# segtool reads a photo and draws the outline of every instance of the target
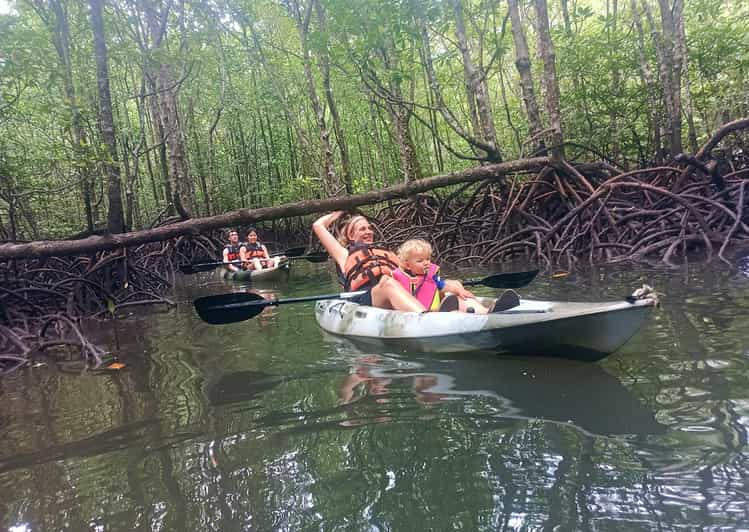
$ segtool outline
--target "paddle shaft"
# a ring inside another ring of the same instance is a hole
[[[540,270],[531,270],[527,271],[502,273],[495,274],[479,279],[470,279],[462,281],[463,286],[486,286],[494,288],[518,288],[528,285],[537,275]]]
[[[366,290],[292,298],[270,300],[255,294],[247,294],[235,293],[201,297],[194,301],[195,309],[203,320],[212,324],[223,324],[232,323],[249,319],[261,313],[265,307],[304,302],[334,299],[348,299],[366,293]],[[515,288],[529,284],[537,274],[538,270],[532,271],[508,273],[491,275],[484,278],[464,281],[465,286],[482,285],[494,288]]]
[[[190,264],[180,267],[180,272],[187,274],[208,271],[223,266],[231,265],[240,266],[243,261],[236,260],[227,262],[220,261]],[[290,261],[297,260],[306,260],[315,263],[325,262],[329,258],[327,254],[311,254],[304,256],[296,256],[286,257],[286,260]],[[278,255],[270,257],[273,258]]]
[[[337,299],[347,299],[367,293],[363,291],[345,292],[341,293],[299,297],[295,298],[287,298],[274,300],[268,299],[223,304],[206,307],[205,310],[210,311],[224,309],[235,309],[253,306],[278,306],[278,305],[322,300]]]

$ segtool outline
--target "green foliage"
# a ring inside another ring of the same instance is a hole
[[[127,158],[133,192],[135,229],[149,225],[166,208],[165,183],[152,100],[159,97],[149,82],[162,65],[179,85],[177,103],[197,215],[322,196],[321,143],[302,60],[302,44],[285,0],[226,0],[222,2],[184,2],[184,13],[170,11],[163,40],[157,47],[146,38],[147,20],[131,3],[114,0],[105,9],[111,89],[121,161]],[[431,58],[446,108],[466,130],[471,130],[461,55],[456,45],[456,24],[452,3],[445,0],[319,0],[327,23],[323,29],[315,11],[310,15],[308,43],[314,87],[323,107],[337,172],[342,173],[342,160],[320,70],[324,58],[330,62],[330,81],[350,159],[353,188],[359,192],[401,181],[400,160],[392,113],[407,108],[413,113],[409,128],[419,162],[427,174],[459,170],[475,165],[470,147],[433,108],[436,102],[425,73],[421,31],[426,26],[430,40]],[[78,150],[73,141],[73,109],[64,89],[65,71],[54,44],[54,26],[27,3],[18,3],[14,12],[0,16],[0,132],[3,173],[11,178],[0,184],[0,228],[6,227],[12,213],[20,237],[65,236],[86,228],[82,190],[84,179],[91,179],[94,223],[106,220],[106,188],[99,169],[103,154],[97,120],[97,92],[91,27],[86,5],[65,1],[71,37],[71,75],[88,145]],[[557,3],[549,3],[566,139],[622,161],[647,159],[653,155],[649,142],[652,99],[661,102],[656,49],[648,19],[644,16],[645,49],[641,51],[629,3],[619,2],[619,13],[606,13],[604,2],[571,2],[568,28]],[[749,115],[749,5],[745,2],[697,0],[684,3],[689,75],[698,136],[703,142],[725,119]],[[526,155],[529,149],[527,119],[520,92],[506,3],[487,0],[462,0],[471,58],[485,72],[499,145],[505,159]],[[540,79],[533,8],[527,8],[523,20],[536,82]],[[647,87],[641,76],[640,52],[656,81],[655,87]],[[298,0],[303,15],[310,0]],[[652,4],[656,23],[660,24],[656,3]],[[405,101],[399,106],[393,97],[399,93]],[[10,202],[24,207],[11,213]]]

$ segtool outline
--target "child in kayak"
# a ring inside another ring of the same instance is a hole
[[[412,239],[402,243],[397,252],[401,267],[393,271],[393,277],[428,310],[457,310],[470,313],[484,314],[506,310],[519,304],[519,298],[514,291],[506,291],[495,303],[490,310],[477,301],[474,296],[461,285],[457,286],[455,281],[443,280],[439,274],[439,267],[431,261],[432,253],[432,247],[427,241],[420,239]],[[445,292],[450,292],[461,288],[463,297],[459,298],[453,294],[445,295]]]

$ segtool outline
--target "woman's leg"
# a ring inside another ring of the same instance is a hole
[[[413,296],[407,292],[399,282],[388,276],[382,276],[376,286],[372,288],[371,294],[373,306],[381,308],[412,312],[422,312],[426,310],[424,306]]]

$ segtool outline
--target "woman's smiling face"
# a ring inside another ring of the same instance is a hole
[[[362,217],[355,220],[347,230],[347,235],[350,241],[356,243],[362,243],[371,244],[374,240],[374,235],[372,227],[368,220]]]

